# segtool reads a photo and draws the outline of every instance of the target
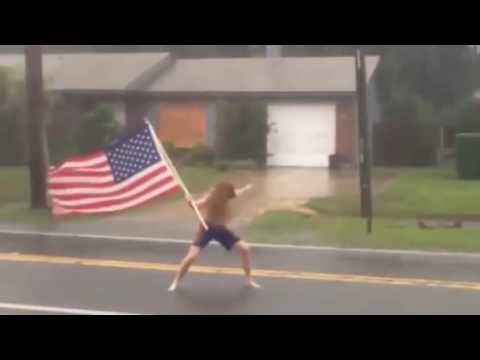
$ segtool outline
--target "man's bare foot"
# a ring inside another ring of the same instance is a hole
[[[174,281],[168,290],[170,292],[175,292],[177,290],[178,286],[178,282],[176,281]]]
[[[259,284],[254,281],[255,280],[249,279],[251,280],[247,280],[247,286],[254,289],[260,289],[262,288]]]

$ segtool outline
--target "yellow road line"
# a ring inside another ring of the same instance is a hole
[[[378,285],[420,287],[452,289],[474,291],[480,291],[480,283],[422,279],[367,276],[346,274],[336,274],[270,270],[254,270],[254,276],[262,278],[301,280],[335,283],[365,284]],[[11,262],[36,263],[63,265],[73,265],[90,267],[111,268],[137,270],[146,270],[166,272],[175,272],[178,265],[155,263],[112,260],[79,258],[33,255],[13,254],[0,253],[0,261]],[[243,275],[242,269],[234,268],[196,266],[191,269],[191,273],[239,276]]]

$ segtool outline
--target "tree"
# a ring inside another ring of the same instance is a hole
[[[471,96],[476,89],[475,78],[475,59],[472,55],[470,49],[464,45],[436,45],[434,49],[434,53],[430,63],[431,77],[431,96],[432,102],[438,106],[451,106]]]
[[[85,155],[109,144],[120,134],[120,126],[115,120],[115,115],[113,110],[107,106],[99,106],[92,112],[84,114],[80,120],[79,125],[75,133],[74,140],[81,154]]]
[[[14,71],[8,68],[0,68],[0,165],[13,166],[23,165],[26,157],[24,151],[26,143],[24,136],[25,134],[24,130],[23,97],[24,92],[21,86],[23,83],[16,79]]]
[[[381,55],[381,61],[376,75],[379,97],[384,109],[393,103],[398,103],[409,98],[418,98],[433,105],[435,111],[439,114],[450,107],[455,106],[471,96],[479,84],[480,73],[479,60],[466,45],[384,45],[382,46],[372,46],[368,51]]]

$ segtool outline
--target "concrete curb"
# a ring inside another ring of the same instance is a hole
[[[188,246],[190,240],[164,239],[160,238],[138,237],[131,237],[85,234],[77,234],[54,232],[42,232],[24,231],[4,230],[0,229],[0,240],[8,238],[8,240],[17,238],[54,239],[58,238],[76,240],[113,241],[145,243],[163,245],[179,245],[183,247]],[[362,253],[372,255],[386,255],[409,256],[432,257],[468,258],[480,260],[480,253],[455,253],[402,250],[365,249],[355,248],[343,248],[310,246],[284,245],[271,244],[251,243],[252,248],[265,249],[292,250],[303,251],[314,251],[358,254]],[[214,242],[213,246],[220,246]]]

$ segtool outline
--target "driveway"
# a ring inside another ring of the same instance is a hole
[[[346,195],[359,194],[359,179],[358,174],[351,170],[343,170],[335,173],[325,169],[303,168],[276,168],[261,172],[244,173],[236,182],[242,181],[246,183],[250,182],[255,185],[255,189],[248,196],[238,201],[239,205],[238,218],[241,224],[247,223],[257,216],[271,210],[290,210],[308,213],[310,211],[302,207],[312,198],[330,197],[342,194]],[[388,182],[388,179],[375,179],[373,183],[374,191],[382,191]]]

